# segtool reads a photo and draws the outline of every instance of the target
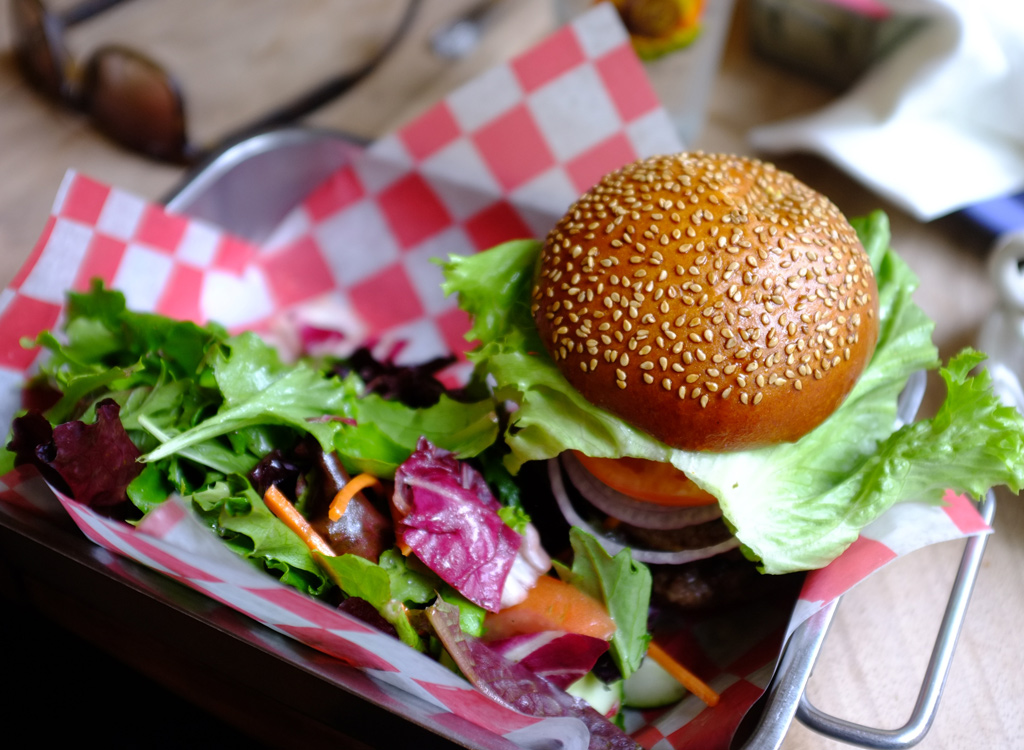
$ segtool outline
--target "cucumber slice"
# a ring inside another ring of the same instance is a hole
[[[592,673],[588,673],[567,688],[566,692],[575,697],[584,699],[597,711],[605,717],[610,717],[617,714],[622,704],[622,687],[623,681],[619,680],[609,685],[603,682]]]
[[[688,692],[682,685],[651,658],[645,658],[639,669],[623,682],[623,701],[626,706],[636,708],[655,708],[673,703],[681,699]]]

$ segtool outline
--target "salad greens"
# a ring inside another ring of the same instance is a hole
[[[39,373],[27,387],[40,409],[28,409],[14,420],[10,441],[0,455],[0,474],[22,463],[34,464],[57,487],[80,502],[133,523],[177,493],[233,551],[287,584],[341,607],[382,627],[413,648],[433,652],[438,642],[427,624],[426,609],[432,604],[458,614],[458,626],[466,637],[484,634],[486,613],[503,605],[508,582],[526,588],[551,565],[519,500],[519,488],[500,459],[498,408],[488,391],[472,387],[450,394],[431,376],[447,359],[408,368],[377,362],[362,349],[351,361],[303,359],[289,364],[254,333],[231,335],[217,324],[200,325],[127,310],[123,296],[97,282],[87,293],[70,293],[63,336],[45,331],[32,343],[47,351]],[[645,568],[625,560],[631,574],[635,612],[628,612],[620,589],[623,561],[618,558],[567,572],[622,618],[623,628],[613,646],[627,675],[643,656],[650,579]],[[328,534],[334,555],[314,550],[267,505],[264,495],[272,486],[321,534]],[[377,496],[348,499],[341,519],[330,520],[328,504],[349,477],[364,472],[376,476]],[[597,541],[578,535],[573,542],[581,550],[594,549]]]
[[[485,398],[465,404],[443,395],[432,407],[411,408],[365,391],[362,380],[353,373],[339,378],[324,365],[311,362],[283,363],[275,350],[251,332],[231,337],[217,324],[199,325],[126,309],[124,296],[97,283],[89,293],[70,293],[64,342],[46,331],[35,342],[50,353],[38,377],[57,391],[61,397],[45,413],[52,425],[74,418],[94,422],[96,402],[109,397],[121,406],[121,421],[150,464],[185,458],[209,474],[246,473],[270,450],[298,434],[310,434],[326,451],[337,450],[352,472],[372,466],[378,476],[390,476],[415,447],[421,435],[461,456],[475,455],[494,442],[497,426],[493,403]],[[175,489],[185,494],[211,481],[184,481],[185,476],[173,471],[168,474],[182,480]],[[14,455],[8,450],[0,458],[0,472],[13,467]]]
[[[570,541],[574,554],[571,568],[556,562],[555,566],[560,578],[605,604],[617,627],[611,641],[610,652],[620,673],[625,677],[632,675],[640,666],[644,659],[650,639],[647,629],[647,615],[650,603],[651,573],[647,567],[633,560],[626,549],[611,557],[594,537],[574,527],[570,531]]]
[[[533,269],[541,245],[536,242],[511,242],[475,256],[452,257],[446,265],[445,291],[459,294],[461,305],[475,320],[466,338],[480,343],[469,355],[478,376],[495,382],[495,396],[515,404],[504,438],[511,451],[505,462],[515,472],[524,462],[552,458],[569,449],[596,457],[633,456],[673,464],[718,499],[747,556],[759,561],[764,572],[776,574],[825,566],[855,540],[861,529],[894,503],[911,500],[939,502],[946,487],[978,495],[1001,483],[1018,492],[1024,485],[1024,422],[1016,409],[1003,405],[991,389],[988,373],[968,374],[983,358],[972,351],[957,355],[941,373],[949,389],[942,410],[934,418],[896,429],[896,399],[913,372],[938,366],[938,353],[931,340],[933,324],[911,300],[917,278],[889,247],[888,219],[878,212],[853,223],[876,270],[880,307],[879,339],[874,356],[847,400],[823,424],[797,442],[755,450],[719,454],[676,451],[586,401],[563,377],[540,341],[529,308]]]
[[[251,332],[232,337],[216,323],[203,326],[127,309],[123,295],[97,284],[87,293],[70,293],[63,340],[46,331],[35,342],[49,354],[30,390],[51,391],[54,397],[44,415],[31,412],[15,419],[10,444],[0,454],[0,472],[10,471],[19,459],[36,464],[50,480],[81,501],[107,507],[127,498],[138,511],[119,512],[130,520],[152,509],[174,491],[189,500],[205,520],[235,550],[305,592],[319,597],[335,585],[302,542],[269,511],[247,475],[276,450],[291,450],[310,438],[325,452],[338,450],[346,469],[354,473],[370,469],[378,476],[390,478],[423,436],[460,456],[473,456],[492,444],[498,431],[494,406],[489,399],[461,403],[442,395],[432,406],[412,408],[367,392],[357,374],[336,375],[324,362],[282,363],[276,351]],[[117,487],[96,489],[113,476],[124,478]],[[77,454],[87,457],[68,471]]]

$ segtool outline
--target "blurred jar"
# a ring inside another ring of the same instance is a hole
[[[749,12],[750,35],[753,49],[764,58],[838,89],[844,89],[854,82],[864,71],[922,26],[922,19],[913,15],[900,15],[880,0],[752,0]]]
[[[711,88],[717,75],[731,20],[733,0],[555,0],[559,21],[565,22],[590,9],[597,2],[610,2],[616,7],[631,38],[638,55],[643,61],[650,80],[662,104],[673,121],[684,146],[689,148],[694,146],[705,123]]]

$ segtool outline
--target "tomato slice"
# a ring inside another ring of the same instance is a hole
[[[697,506],[714,504],[718,499],[700,488],[681,471],[670,464],[632,457],[614,459],[590,457],[574,450],[575,455],[587,470],[606,485],[633,498],[660,505],[675,506]]]

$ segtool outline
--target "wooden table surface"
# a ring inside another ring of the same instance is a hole
[[[192,136],[207,143],[322,78],[364,59],[396,20],[402,5],[394,0],[293,0],[287,4],[268,0],[151,0],[127,3],[68,32],[70,49],[84,55],[101,42],[117,40],[145,50],[177,73],[186,96]],[[809,690],[818,707],[848,719],[887,728],[899,727],[910,714],[963,545],[948,543],[900,559],[843,598]],[[10,28],[5,14],[0,24],[0,282],[6,285],[26,257],[42,228],[63,173],[70,167],[157,201],[183,179],[184,171],[125,153],[95,134],[84,120],[41,99],[22,83],[10,54]],[[937,718],[920,748],[1010,748],[1024,743],[1024,680],[1020,623],[1024,616],[1024,513],[1019,498],[1002,493],[991,539]],[[557,16],[547,0],[524,0],[501,7],[481,49],[459,62],[442,61],[429,53],[426,41],[433,28],[472,1],[427,2],[411,33],[391,58],[353,93],[309,118],[309,123],[372,138],[407,120],[449,90],[496,62],[527,48],[555,26]],[[985,273],[986,241],[950,218],[922,225],[821,160],[808,156],[793,156],[775,161],[832,197],[849,216],[880,207],[890,212],[895,246],[922,278],[917,301],[937,322],[936,339],[945,357],[974,340],[978,327],[992,309],[994,293]],[[704,149],[751,153],[745,137],[750,127],[821,106],[835,93],[752,57],[741,0],[712,93],[707,122],[695,145]],[[786,749],[841,747],[795,724],[784,743]]]

